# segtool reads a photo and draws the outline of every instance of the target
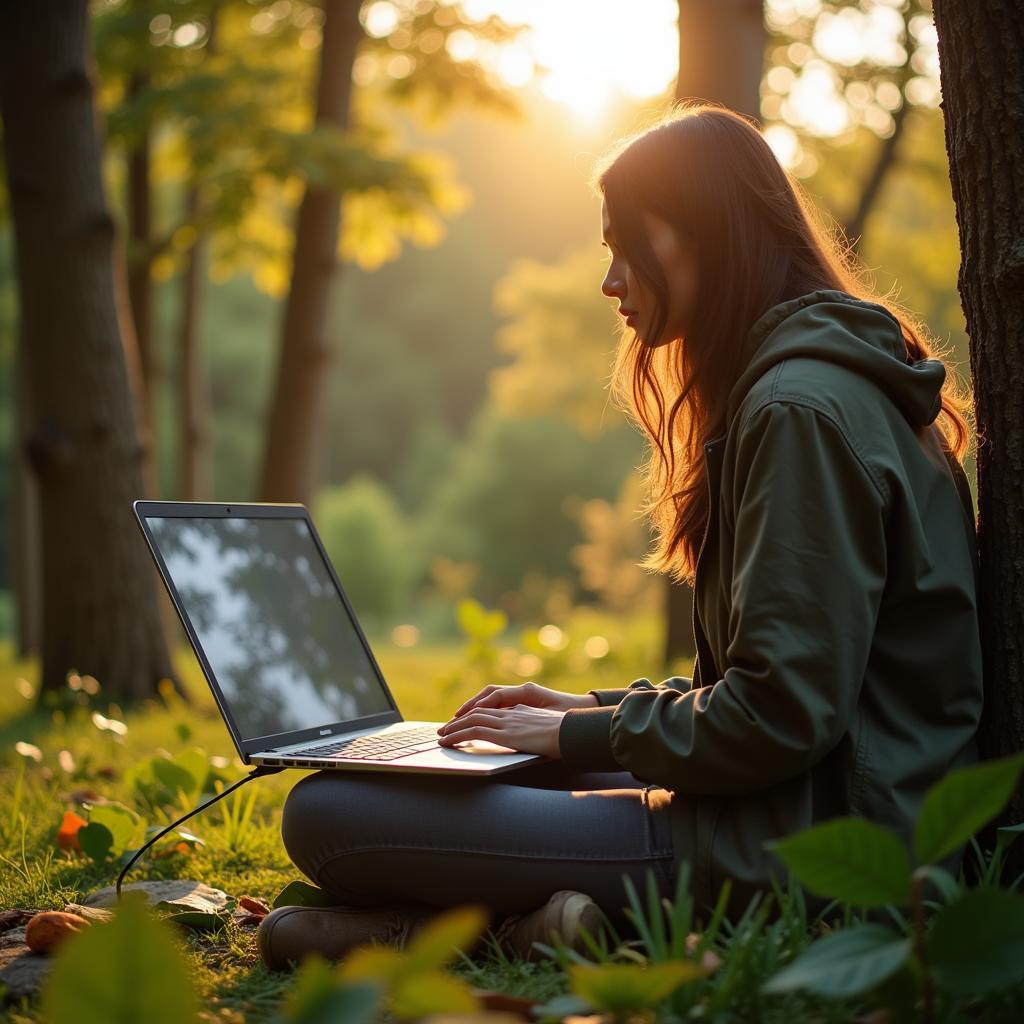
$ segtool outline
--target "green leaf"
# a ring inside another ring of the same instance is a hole
[[[114,845],[114,837],[106,826],[97,822],[90,822],[78,829],[77,836],[79,844],[83,852],[96,864],[105,861]]]
[[[482,932],[487,923],[487,913],[482,907],[465,906],[446,911],[426,923],[408,945],[406,952],[408,971],[414,972],[441,967],[456,957],[455,948],[466,952]]]
[[[272,904],[272,909],[284,906],[325,907],[338,906],[338,900],[323,890],[300,881],[292,881],[278,893]]]
[[[929,790],[925,797],[914,833],[914,843],[917,860],[922,863],[935,863],[967,842],[975,833],[999,813],[1014,792],[1021,769],[1024,765],[1024,753],[984,762],[952,772]]]
[[[93,805],[89,811],[89,821],[107,827],[112,837],[112,854],[118,855],[131,846],[139,829],[138,819],[135,814],[126,808],[115,804]]]
[[[911,953],[912,941],[883,926],[868,924],[837,931],[814,943],[792,963],[763,984],[761,991],[767,994],[776,994],[801,989],[832,998],[842,998],[861,994],[883,982],[903,966]]]
[[[288,990],[284,1005],[284,1019],[291,1024],[368,1024],[373,1019],[381,993],[377,986],[364,983],[340,985],[334,971],[321,956],[315,954],[303,960],[296,983]]]
[[[453,976],[439,970],[420,972],[403,977],[396,984],[391,996],[390,1009],[395,1016],[404,1019],[418,1020],[433,1014],[472,1014],[481,1008],[479,1002],[465,982]]]
[[[910,858],[899,839],[879,826],[859,818],[840,818],[812,827],[785,839],[766,842],[765,846],[774,851],[806,888],[824,897],[866,907],[888,904],[902,905],[908,902],[911,876]]]
[[[936,916],[928,942],[928,955],[941,986],[962,994],[981,995],[1024,980],[1024,896],[1014,891],[994,888],[976,888],[941,910]]]
[[[571,991],[597,1009],[615,1013],[652,1009],[682,984],[706,976],[706,969],[690,961],[666,961],[652,966],[643,966],[636,964],[603,964],[599,966],[572,964],[569,968]]]
[[[97,924],[70,938],[57,949],[53,966],[44,983],[42,993],[43,1015],[49,1024],[138,1024],[194,1024],[197,1010],[190,973],[169,929],[135,901],[129,899],[119,908],[112,922]]]
[[[162,758],[153,758],[152,763],[152,771],[156,780],[172,793],[181,792],[187,795],[193,792],[195,788],[195,782],[190,772],[185,768],[173,761]]]

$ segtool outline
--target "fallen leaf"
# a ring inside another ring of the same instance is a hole
[[[78,839],[78,831],[87,824],[86,820],[74,812],[66,811],[56,838],[57,845],[62,849],[67,850],[81,851]]]
[[[123,886],[122,892],[140,892],[144,894],[146,902],[153,907],[183,912],[217,913],[228,909],[229,903],[233,903],[227,893],[195,880],[179,879],[138,882]],[[83,901],[86,906],[97,907],[111,907],[117,904],[116,887],[108,886],[92,894]]]
[[[264,917],[270,913],[270,908],[261,901],[247,896],[243,896],[238,899],[239,906],[252,913],[257,916]]]
[[[112,911],[95,907],[86,906],[75,903],[68,903],[64,909],[66,913],[75,914],[93,923],[105,923],[111,921],[114,915]]]

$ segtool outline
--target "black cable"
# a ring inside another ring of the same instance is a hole
[[[120,901],[123,881],[132,867],[150,847],[174,829],[190,818],[209,807],[253,779],[276,774],[284,770],[280,767],[257,766],[253,771],[209,800],[190,811],[166,827],[143,844],[134,854],[121,871],[116,882],[116,898]]]

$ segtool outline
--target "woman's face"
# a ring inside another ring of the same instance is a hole
[[[643,224],[653,251],[661,266],[668,289],[669,308],[664,330],[659,338],[648,337],[655,304],[654,294],[639,279],[630,267],[623,252],[619,248],[611,226],[607,203],[602,201],[602,238],[612,257],[601,287],[604,294],[619,300],[619,312],[644,344],[650,347],[657,347],[682,337],[694,305],[697,281],[696,262],[692,244],[680,237],[669,223],[646,211],[642,213]]]

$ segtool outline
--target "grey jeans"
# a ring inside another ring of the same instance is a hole
[[[482,779],[391,773],[324,771],[305,777],[292,788],[283,809],[282,836],[290,858],[310,880],[348,906],[377,907],[411,902],[441,909],[477,902],[499,915],[529,911],[541,906],[554,891],[572,888],[589,894],[617,928],[634,933],[622,911],[629,904],[622,876],[629,875],[643,900],[648,870],[652,870],[661,895],[672,897],[676,883],[669,814],[672,792],[643,783],[627,772],[573,772],[554,760]]]

